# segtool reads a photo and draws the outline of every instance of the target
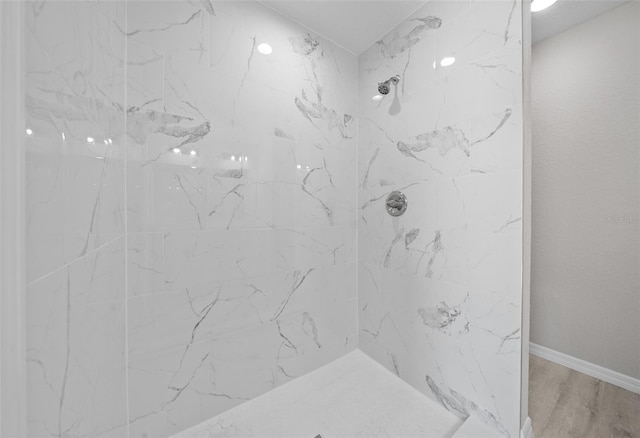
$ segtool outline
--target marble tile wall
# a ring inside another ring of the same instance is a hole
[[[507,436],[517,436],[519,387],[521,168],[521,74],[520,1],[431,2],[358,58],[256,2],[133,1],[123,2],[29,2],[27,9],[27,331],[29,436],[166,436],[196,424],[324,364],[358,347],[461,417],[473,413]],[[396,187],[406,193],[411,204],[405,216],[393,220],[383,212],[383,197]],[[403,76],[397,90],[380,102],[371,101],[378,82],[394,74]],[[260,43],[270,43],[274,52],[267,56],[258,51]],[[445,56],[456,56],[453,66],[438,66]]]
[[[125,23],[124,2],[76,2],[40,1],[25,3],[26,124],[25,143],[26,165],[25,197],[26,217],[26,264],[27,288],[25,292],[26,316],[27,398],[28,436],[126,436],[125,241],[124,152],[125,136],[125,38],[120,29]]]
[[[129,1],[127,6],[128,80],[127,123],[128,145],[127,179],[129,415],[131,436],[165,436],[183,430],[341,356],[357,347],[356,225],[357,221],[357,57],[256,2]],[[264,56],[258,48],[267,42],[274,51]]]
[[[519,437],[521,291],[522,155],[522,70],[521,1],[430,2],[359,56],[359,348],[458,416],[476,415],[503,436]],[[393,218],[384,212],[384,200],[391,190],[402,190],[410,203],[404,216]],[[396,74],[402,76],[399,85],[381,101],[374,101],[378,83]],[[456,58],[449,66],[443,58]]]

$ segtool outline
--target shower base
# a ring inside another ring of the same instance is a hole
[[[178,434],[173,438],[244,437],[280,438],[287,437],[313,438],[319,435],[324,438],[337,437],[414,437],[447,438],[452,437],[462,424],[461,420],[428,398],[360,351],[356,350],[325,366]]]

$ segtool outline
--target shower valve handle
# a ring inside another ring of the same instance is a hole
[[[401,191],[392,191],[386,199],[385,206],[388,213],[389,214],[394,217],[402,215],[406,211],[408,203],[406,197]]]

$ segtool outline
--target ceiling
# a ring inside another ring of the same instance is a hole
[[[558,0],[555,4],[543,11],[532,13],[532,39],[534,44],[591,19],[623,4],[630,0]]]
[[[424,4],[426,0],[381,0],[377,1],[365,0],[317,0],[311,1],[289,0],[261,0],[264,4],[302,24],[317,33],[331,40],[355,54],[360,54],[375,42],[385,35],[417,9]]]

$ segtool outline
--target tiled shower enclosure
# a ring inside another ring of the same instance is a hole
[[[475,416],[495,430],[498,436],[517,437],[520,431],[522,294],[523,47],[521,1],[431,0],[361,54],[352,53],[257,1],[47,1],[29,1],[25,7],[26,89],[26,333],[28,436],[166,437],[190,427],[359,349],[460,418]],[[410,201],[406,214],[395,219],[385,213],[385,199],[391,190],[401,190]],[[372,100],[379,83],[396,74],[402,79],[383,100]],[[258,47],[265,42],[274,49],[266,56]],[[441,61],[455,56],[453,66]]]

